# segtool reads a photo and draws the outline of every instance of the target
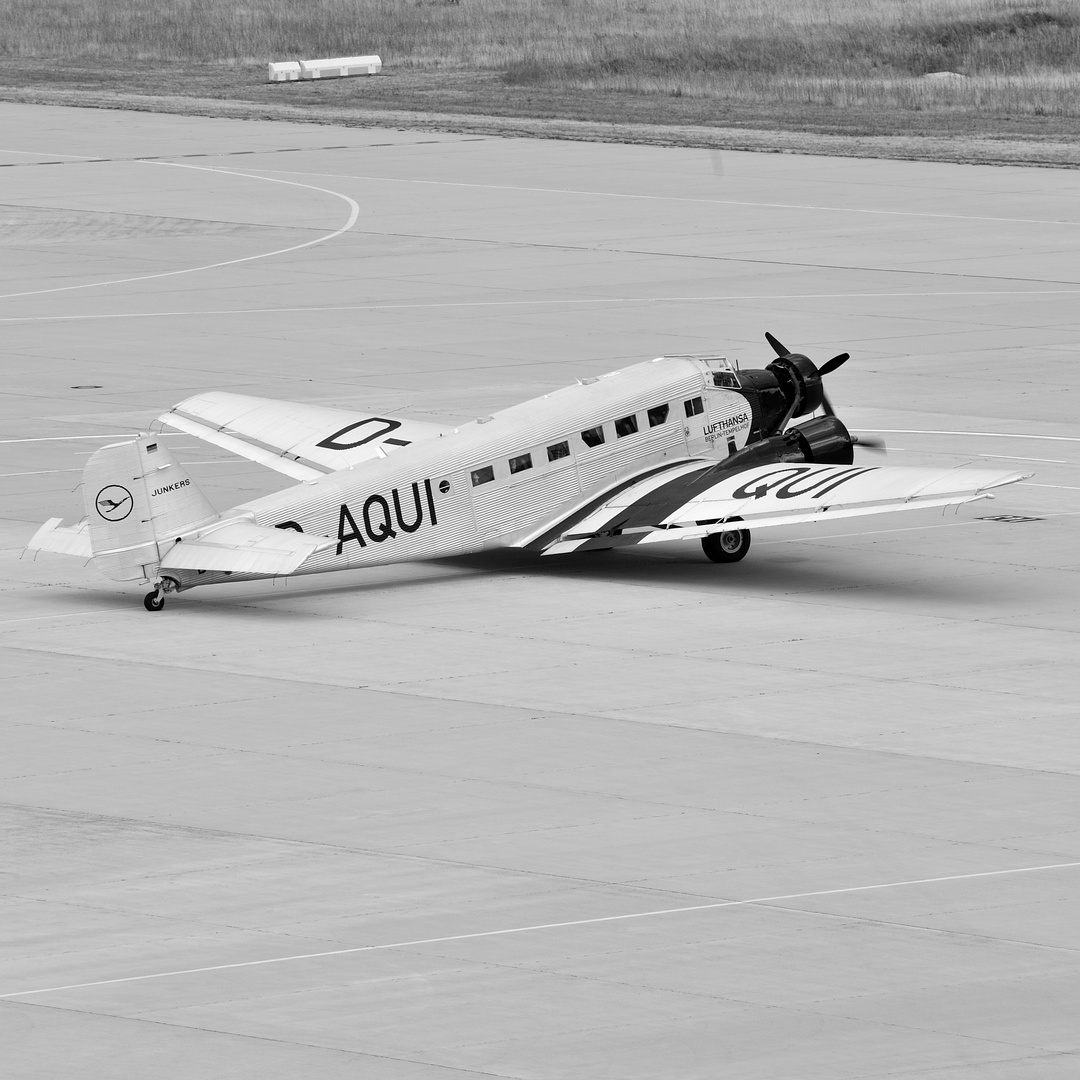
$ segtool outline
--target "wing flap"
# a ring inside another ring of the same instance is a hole
[[[251,441],[227,433],[181,413],[177,407],[159,419],[171,426],[235,454],[301,481],[315,480],[331,471],[285,456],[282,451],[261,446]]]
[[[435,438],[451,430],[443,426],[415,420],[379,416],[328,407],[220,392],[209,392],[186,399],[158,418],[159,422],[175,427],[220,447],[298,479],[307,480],[386,454],[413,443]]]
[[[219,570],[228,572],[285,575],[292,573],[310,556],[334,545],[336,541],[330,538],[259,526],[251,522],[234,520],[201,532],[193,538],[177,542],[161,556],[161,569]]]

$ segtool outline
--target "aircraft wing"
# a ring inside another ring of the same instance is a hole
[[[179,541],[161,555],[161,569],[215,570],[242,573],[285,575],[292,573],[311,555],[334,546],[336,539],[299,533],[294,531],[263,527],[246,520],[232,520],[203,529],[193,538]]]
[[[300,480],[314,480],[326,474],[393,451],[411,443],[437,437],[453,429],[410,419],[392,418],[334,408],[219,392],[209,392],[186,399],[158,418],[160,422]]]
[[[593,501],[525,538],[520,545],[547,555],[677,539],[692,539],[729,529],[748,529],[831,520],[887,512],[954,505],[988,497],[990,489],[1022,480],[1031,474],[971,469],[939,469],[821,464],[772,463],[732,472],[729,466],[697,460],[661,468]]]

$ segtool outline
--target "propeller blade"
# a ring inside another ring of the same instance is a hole
[[[821,406],[822,410],[826,416],[836,416],[835,412],[828,397],[822,388]]]
[[[789,350],[775,337],[770,333],[766,331],[765,336],[767,341],[780,358],[789,354]]]
[[[829,360],[818,369],[821,376],[824,376],[836,370],[851,357],[849,353],[845,352],[835,356]]]

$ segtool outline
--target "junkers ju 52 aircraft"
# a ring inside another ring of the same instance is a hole
[[[91,456],[82,475],[86,517],[73,527],[54,517],[37,531],[27,548],[89,557],[107,578],[153,584],[143,603],[149,611],[161,610],[166,594],[208,584],[324,572],[512,547],[548,555],[696,538],[714,562],[735,562],[746,556],[754,529],[901,510],[952,505],[987,497],[987,490],[1024,479],[1026,474],[985,470],[912,468],[854,464],[855,439],[833,413],[821,381],[849,358],[845,352],[819,366],[766,335],[777,357],[762,370],[744,370],[716,356],[666,356],[570,386],[455,428],[337,409],[217,392],[196,395],[175,406],[158,421],[279,471],[301,482],[219,514],[157,437],[145,434],[102,448]]]

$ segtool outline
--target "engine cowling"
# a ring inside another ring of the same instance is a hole
[[[786,354],[772,362],[764,369],[743,370],[739,374],[739,389],[751,405],[754,417],[752,437],[758,439],[773,437],[790,419],[812,413],[822,405],[824,397],[820,372],[811,360],[803,354]]]
[[[768,365],[766,370],[773,372],[788,401],[795,404],[791,416],[796,417],[811,413],[821,406],[823,398],[822,380],[818,368],[806,355],[794,353],[790,353],[777,359]]]
[[[789,428],[782,434],[769,437],[749,444],[724,460],[718,467],[733,474],[741,470],[772,463],[798,463],[853,464],[854,456],[852,437],[842,422],[834,416],[824,416]]]
[[[784,437],[796,435],[807,462],[839,464],[853,464],[854,455],[852,438],[845,425],[835,416],[825,416],[812,419],[802,424],[788,429]]]

